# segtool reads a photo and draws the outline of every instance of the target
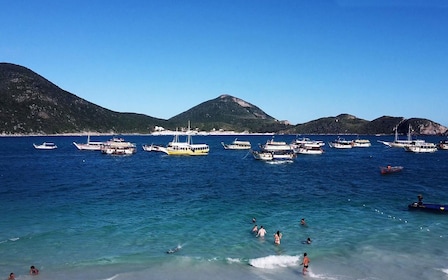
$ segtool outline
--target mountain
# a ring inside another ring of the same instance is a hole
[[[117,134],[122,133],[147,133],[156,125],[164,125],[167,121],[140,114],[130,113],[119,113],[98,106],[60,88],[36,73],[22,66],[6,63],[0,63],[0,133],[7,134],[47,134],[92,132]]]
[[[348,114],[342,114],[335,117],[330,117],[322,118],[305,123],[297,125],[292,128],[282,131],[282,133],[289,134],[364,134],[368,135],[383,134],[394,134],[396,128],[399,134],[407,134],[410,125],[414,134],[423,135],[448,135],[448,128],[430,120],[419,118],[404,119],[403,117],[399,117],[383,116],[372,121],[363,120]]]
[[[222,95],[217,98],[202,103],[188,110],[169,119],[168,123],[178,126],[185,126],[189,120],[195,128],[206,131],[217,130],[237,131],[260,132],[274,132],[292,127],[291,125],[285,122],[279,121],[264,112],[256,106],[241,99],[228,95]]]
[[[406,134],[410,124],[415,134],[447,134],[448,129],[430,120],[418,118],[405,119],[401,117],[394,117],[384,116],[372,121],[363,120],[348,114],[342,114],[335,117],[327,117],[294,126],[285,121],[279,121],[266,113],[256,106],[236,97],[225,95],[204,102],[167,120],[140,114],[115,112],[94,104],[60,88],[46,79],[31,70],[19,65],[7,63],[0,63],[0,134],[6,135],[15,134],[52,134],[93,132],[100,133],[118,134],[131,133],[149,133],[157,126],[172,130],[179,128],[186,127],[190,120],[193,128],[204,131],[224,130],[228,131],[269,133],[301,134],[393,134],[396,126],[399,134]]]

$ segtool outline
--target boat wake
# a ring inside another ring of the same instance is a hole
[[[297,266],[299,264],[300,258],[299,256],[284,256],[270,255],[270,256],[253,259],[249,259],[249,265],[259,268],[270,269],[281,267]]]

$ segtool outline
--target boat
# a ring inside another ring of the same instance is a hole
[[[152,144],[150,145],[143,145],[142,147],[144,151],[151,152],[155,151],[156,152],[160,152],[161,150],[162,145],[158,145]]]
[[[371,142],[367,139],[357,139],[353,140],[353,147],[371,147]]]
[[[440,150],[448,150],[448,140],[442,140],[437,144],[437,148]]]
[[[248,141],[243,141],[236,139],[230,144],[226,144],[223,142],[221,142],[222,146],[227,150],[247,150],[251,149],[251,143]]]
[[[384,167],[380,167],[380,173],[384,175],[387,174],[395,173],[399,172],[403,170],[403,166],[389,166],[391,165]]]
[[[101,151],[103,154],[116,155],[131,155],[135,153],[136,153],[136,146],[135,144],[130,142],[126,142],[123,138],[115,138],[115,137],[105,142],[101,145]]]
[[[404,147],[409,145],[412,144],[411,130],[411,126],[409,125],[408,129],[407,138],[406,140],[400,140],[398,137],[398,124],[394,129],[395,133],[395,137],[393,142],[386,141],[382,141],[378,140],[378,142],[382,143],[387,146],[391,147],[404,148]]]
[[[173,141],[169,142],[166,147],[159,147],[160,150],[168,155],[183,156],[207,155],[209,152],[209,148],[208,144],[192,144],[192,133],[190,130],[190,121],[188,124],[188,129],[186,133],[186,141],[182,142],[179,139],[179,134],[176,132],[174,136]]]
[[[420,153],[432,153],[437,151],[437,147],[434,143],[430,143],[426,142],[423,140],[415,140],[417,141],[412,141],[412,143],[408,145],[405,146],[404,149],[409,152]]]
[[[276,141],[273,139],[266,141],[266,144],[260,146],[260,149],[263,151],[271,152],[282,151],[293,151],[293,149],[291,145],[283,141]]]
[[[343,139],[345,138],[340,138],[338,137],[337,139],[331,142],[329,142],[329,146],[333,148],[340,149],[349,149],[353,147],[353,141],[347,140]]]
[[[102,146],[103,142],[94,141],[90,141],[90,135],[88,135],[86,143],[79,143],[73,142],[73,143],[78,150],[85,150],[96,151],[100,151],[101,149],[101,144]]]
[[[448,213],[448,205],[441,204],[423,203],[413,202],[413,203],[408,205],[408,209],[411,210],[418,210],[431,212],[442,213]]]
[[[308,147],[310,146],[302,146],[304,147],[299,147],[299,148],[294,150],[296,153],[301,154],[318,155],[323,154],[324,151],[323,150],[320,146],[316,147],[314,146]]]
[[[57,149],[57,145],[56,145],[52,142],[43,142],[42,144],[38,145],[33,143],[33,145],[35,149],[44,150],[50,150]]]
[[[260,150],[262,151],[252,151],[252,153],[255,159],[259,160],[268,161],[292,161],[295,159],[296,155],[293,151],[266,151]]]

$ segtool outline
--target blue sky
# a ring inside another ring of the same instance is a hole
[[[336,0],[332,1],[308,0],[178,0],[137,1],[93,0],[89,1],[49,0],[30,1],[26,0],[0,1],[0,61],[18,64],[31,69],[65,90],[96,104],[115,111],[140,113],[159,118],[167,119],[222,94],[229,94],[254,104],[273,117],[296,124],[343,113],[348,113],[369,121],[382,116],[422,117],[448,126],[447,102],[448,78],[448,0]]]

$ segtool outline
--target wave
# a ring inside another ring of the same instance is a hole
[[[250,259],[249,262],[250,265],[258,268],[271,269],[282,267],[296,266],[299,264],[300,258],[299,256],[283,256],[272,255],[268,256],[254,259]]]

